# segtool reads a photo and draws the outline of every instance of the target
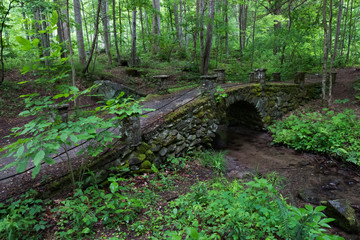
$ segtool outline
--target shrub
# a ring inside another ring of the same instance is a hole
[[[303,113],[293,114],[281,121],[277,122],[269,128],[273,135],[275,143],[283,143],[298,150],[313,151],[321,153],[326,153],[340,157],[345,160],[360,165],[360,122],[359,118],[355,115],[353,110],[349,110],[347,109],[343,112],[335,114],[334,112],[327,109],[324,109],[322,113],[315,112],[311,113]]]

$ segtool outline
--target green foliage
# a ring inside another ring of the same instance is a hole
[[[86,153],[92,157],[96,156],[116,138],[121,138],[121,134],[116,134],[107,130],[113,127],[119,125],[123,119],[133,115],[141,114],[142,111],[139,102],[134,101],[130,98],[124,100],[122,97],[124,93],[120,94],[116,99],[112,99],[107,101],[104,106],[93,109],[84,110],[77,112],[76,110],[73,115],[68,116],[69,120],[65,121],[58,112],[56,108],[77,100],[80,96],[88,95],[95,86],[85,90],[81,91],[74,87],[65,86],[63,91],[53,97],[47,96],[41,97],[36,93],[22,96],[25,100],[27,110],[22,112],[19,116],[36,116],[36,119],[31,121],[23,126],[12,129],[14,137],[28,136],[26,138],[22,138],[11,144],[0,149],[4,156],[15,158],[14,162],[6,166],[2,170],[6,169],[12,166],[17,166],[17,172],[21,172],[25,170],[30,160],[32,160],[35,166],[33,170],[33,178],[40,170],[42,162],[53,164],[54,162],[50,155],[57,153],[62,146],[67,152],[67,148],[78,144],[83,141],[93,140],[95,144],[91,144],[81,150],[78,154]],[[110,114],[114,117],[106,118],[101,118],[105,114]],[[56,101],[60,99],[64,99],[59,103]]]
[[[100,222],[105,226],[109,228],[113,228],[124,223],[129,223],[135,219],[138,212],[144,208],[142,201],[126,196],[121,192],[127,189],[118,183],[126,180],[122,178],[112,177],[107,179],[111,183],[109,187],[110,193],[107,192],[96,187],[90,187],[85,190],[77,189],[73,197],[68,198],[62,202],[57,214],[60,219],[58,223],[59,229],[57,232],[58,237],[69,239],[80,238],[94,234],[94,229],[97,223]]]
[[[214,169],[218,174],[221,174],[225,172],[225,156],[226,152],[222,151],[218,151],[208,150],[209,151],[199,152],[195,153],[195,159],[198,159],[202,165],[206,167],[210,167]]]
[[[277,122],[269,128],[273,135],[275,143],[283,143],[298,150],[312,151],[331,154],[340,157],[345,160],[360,165],[360,144],[358,139],[360,138],[360,120],[355,114],[353,110],[346,109],[343,113],[335,113],[326,109],[324,109],[322,113],[314,112],[293,114],[281,121]]]
[[[228,96],[225,92],[224,89],[220,86],[218,86],[215,93],[214,94],[216,102],[220,103]]]
[[[277,187],[272,185],[268,180],[255,178],[254,180],[241,185],[238,181],[229,182],[225,179],[218,179],[213,182],[201,182],[194,186],[191,192],[186,195],[182,196],[170,203],[169,208],[161,213],[159,211],[153,210],[147,212],[149,219],[143,224],[147,226],[147,230],[151,230],[155,239],[277,239],[315,239],[315,237],[328,237],[326,239],[339,239],[323,233],[325,228],[330,227],[327,223],[333,220],[328,218],[322,213],[323,207],[318,207],[313,209],[310,205],[303,209],[299,209],[288,205],[278,192]],[[144,234],[146,229],[137,229],[140,234]],[[138,223],[135,223],[134,227],[139,227]]]
[[[12,240],[13,239],[42,239],[42,232],[47,226],[47,221],[44,220],[43,216],[45,211],[43,207],[43,201],[35,198],[34,199],[35,191],[32,190],[21,196],[18,200],[9,199],[6,203],[0,203],[0,238]]]

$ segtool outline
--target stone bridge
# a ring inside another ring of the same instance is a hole
[[[175,94],[162,96],[144,102],[144,108],[154,108],[155,111],[144,113],[149,117],[143,118],[131,119],[126,125],[125,129],[115,128],[111,130],[117,132],[121,131],[125,132],[125,137],[115,142],[113,148],[106,150],[100,157],[92,158],[76,155],[80,150],[93,142],[85,142],[72,148],[69,153],[72,158],[73,167],[77,170],[79,175],[83,173],[84,166],[95,171],[97,181],[103,181],[111,171],[124,170],[129,169],[133,172],[139,173],[150,172],[152,163],[158,165],[165,162],[168,155],[177,157],[187,155],[190,151],[200,150],[205,147],[210,146],[216,135],[219,125],[230,125],[241,124],[257,128],[265,128],[272,120],[280,118],[286,113],[299,107],[320,94],[320,83],[295,84],[287,83],[269,83],[265,85],[257,83],[250,84],[221,84],[227,96],[217,98],[195,88]],[[53,157],[56,163],[52,165],[43,165],[40,172],[35,179],[30,178],[33,166],[29,166],[25,172],[17,174],[13,168],[0,172],[1,194],[0,201],[9,197],[14,193],[18,194],[30,188],[36,187],[40,190],[50,192],[62,187],[65,182],[69,180],[65,152],[61,152]],[[3,158],[0,167],[11,160]]]

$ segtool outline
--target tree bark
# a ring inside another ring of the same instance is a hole
[[[88,26],[86,19],[86,17],[84,9],[83,1],[81,0],[80,1],[80,2],[82,10],[82,14],[84,21],[85,30],[87,39],[88,51],[90,52],[91,49],[89,48],[91,47],[90,44],[90,39],[89,35]]]
[[[117,35],[116,20],[116,4],[115,0],[112,1],[113,5],[112,4],[113,8],[113,22],[114,38],[116,50],[117,58],[118,63],[120,64],[121,59],[118,43]]]
[[[182,47],[181,34],[181,28],[179,22],[179,18],[178,3],[176,2],[174,2],[173,7],[174,14],[175,26],[177,34],[177,39],[179,43],[179,46]]]
[[[344,27],[342,37],[341,45],[340,47],[341,51],[340,55],[343,56],[344,52],[344,47],[345,41],[346,31],[347,21],[349,6],[350,0],[347,1],[346,11],[344,23]]]
[[[323,66],[322,85],[322,100],[323,104],[325,103],[326,99],[326,87],[327,69],[328,51],[328,43],[327,45],[328,39],[328,33],[326,15],[326,8],[327,0],[323,0],[323,7],[322,11],[323,19],[324,40],[323,47]]]
[[[58,18],[57,27],[58,27],[57,31],[59,40],[59,44],[61,45],[61,56],[62,58],[66,58],[66,45],[63,43],[66,41],[67,37],[65,34],[64,23],[62,17],[62,11],[60,10],[62,7],[58,0],[54,0],[54,2],[58,4],[57,8]]]
[[[142,38],[143,48],[144,52],[148,52],[147,51],[145,43],[145,36],[144,27],[143,18],[142,7],[140,7],[139,11],[140,15],[140,19],[141,27]]]
[[[104,40],[106,53],[108,61],[108,65],[111,65],[112,59],[111,60],[110,43],[110,38],[109,27],[109,23],[107,7],[107,0],[102,0],[102,20],[104,31]]]
[[[0,30],[0,48],[1,46],[0,53],[0,61],[1,65],[0,74],[0,86],[3,82],[5,77],[5,69],[3,52],[4,50],[3,36],[3,32],[5,27],[5,24],[7,17],[9,14],[12,8],[12,4],[16,1],[12,0],[9,4],[7,10],[4,15],[0,17],[1,21]]]
[[[252,42],[252,47],[251,58],[251,62],[250,69],[253,69],[254,56],[255,46],[255,29],[256,25],[257,9],[257,5],[258,1],[256,0],[255,3],[255,8],[253,24]]]
[[[212,42],[213,29],[213,25],[215,13],[215,0],[209,0],[209,21],[207,27],[207,32],[206,39],[203,56],[201,60],[201,74],[207,74],[208,72],[209,65],[210,61],[210,57]]]
[[[73,0],[74,8],[74,14],[76,25],[76,30],[77,42],[78,48],[79,60],[82,65],[85,65],[86,63],[86,57],[85,50],[83,33],[82,22],[81,10],[80,1],[78,0]]]
[[[153,35],[155,39],[154,38],[153,48],[153,52],[156,53],[160,50],[159,45],[159,38],[161,34],[161,30],[160,27],[161,23],[160,16],[160,0],[152,0],[153,8],[154,8],[153,23]]]
[[[71,37],[70,31],[68,31],[69,49],[70,56],[70,60],[72,72],[72,85],[75,86],[76,86],[76,75],[74,63],[73,56],[73,50],[72,46]],[[66,0],[66,15],[67,21],[66,21],[68,29],[70,29],[70,24],[69,7],[69,0]],[[76,104],[75,101],[74,103]]]
[[[204,55],[204,22],[205,8],[205,4],[204,0],[199,0],[199,8],[200,16],[199,20],[200,36],[200,58],[203,59]],[[202,71],[200,68],[200,72]]]
[[[82,71],[82,73],[86,73],[87,72],[93,56],[94,51],[96,46],[98,36],[99,28],[98,30],[99,25],[100,13],[101,8],[102,0],[98,0],[98,7],[96,15],[95,26],[95,32],[89,57],[87,61],[87,63]]]
[[[229,24],[228,19],[228,0],[224,0],[224,11],[225,17],[224,15],[225,19],[224,18],[225,26],[225,49],[226,57],[228,57],[229,53],[228,35]]]
[[[347,63],[349,59],[350,49],[351,42],[352,36],[351,27],[352,29],[352,14],[353,4],[354,0],[351,0],[350,12],[350,16],[349,16],[350,18],[349,27],[348,42],[347,51],[345,63]]]
[[[343,0],[339,0],[339,5],[338,10],[337,21],[335,37],[334,47],[332,57],[332,64],[335,61],[337,53],[338,42],[339,40],[340,30],[342,14]]]
[[[131,51],[131,65],[134,66],[137,64],[136,58],[137,54],[136,53],[136,12],[137,12],[135,7],[132,12],[132,29],[131,40],[132,44]]]

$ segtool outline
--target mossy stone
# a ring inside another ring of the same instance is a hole
[[[141,169],[151,169],[152,163],[149,161],[148,160],[144,161],[141,165]]]
[[[144,161],[146,159],[146,155],[144,154],[139,154],[139,156],[138,157],[140,161]]]

